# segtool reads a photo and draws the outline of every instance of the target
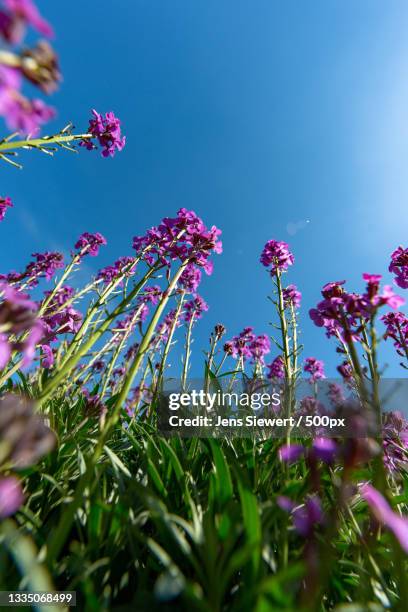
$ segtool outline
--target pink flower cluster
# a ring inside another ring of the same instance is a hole
[[[8,208],[13,207],[12,200],[8,197],[0,197],[0,222],[3,221]]]
[[[403,298],[395,294],[389,285],[384,285],[382,293],[379,292],[381,275],[363,274],[363,279],[367,281],[365,294],[347,293],[343,288],[345,281],[332,282],[325,285],[322,290],[323,300],[318,303],[317,307],[309,311],[310,317],[317,326],[325,328],[328,337],[339,334],[345,341],[354,340],[359,340],[363,322],[371,318],[381,306],[386,305],[394,309],[399,308],[404,302]]]
[[[92,109],[93,117],[89,122],[88,132],[97,140],[102,149],[102,157],[113,157],[116,151],[121,151],[124,147],[127,139],[121,133],[121,121],[111,112],[106,113],[104,117],[94,109]],[[79,144],[89,150],[97,149],[92,139],[85,138]]]
[[[324,368],[324,362],[313,357],[308,357],[305,361],[304,368],[304,372],[310,374],[310,381],[313,383],[320,379],[325,379]]]
[[[283,380],[285,377],[285,372],[284,361],[282,356],[277,356],[271,363],[267,365],[268,371],[267,378],[273,380]]]
[[[293,265],[294,261],[294,257],[289,248],[289,246],[286,242],[273,240],[269,240],[266,244],[261,254],[260,261],[265,267],[270,268],[270,272],[271,276],[275,276],[278,272],[280,273],[286,271],[290,265]]]
[[[181,283],[186,283],[190,288],[196,284],[197,280],[191,281],[198,278],[192,268],[192,264],[204,269],[207,274],[212,274],[213,266],[209,259],[212,253],[222,253],[222,244],[219,239],[221,231],[214,226],[208,229],[200,218],[192,211],[182,208],[178,212],[176,217],[163,219],[159,226],[151,228],[142,236],[138,236],[133,239],[133,247],[138,254],[144,254],[145,261],[150,265],[157,263],[167,266],[174,260],[178,260],[189,263],[183,273],[184,277]]]
[[[22,293],[13,287],[3,282],[0,286],[0,368],[4,368],[11,356],[13,351],[17,351],[23,353],[23,365],[27,367],[34,357],[36,346],[44,334],[43,326],[36,316],[37,309],[37,305],[28,298],[28,296]],[[24,333],[24,338],[21,342],[17,338]]]
[[[405,289],[408,288],[408,249],[404,249],[401,245],[391,254],[391,261],[389,267],[389,271],[395,274],[395,281],[398,286]]]
[[[31,26],[41,34],[49,38],[54,35],[52,27],[40,14],[38,9],[32,0],[4,0],[4,10],[0,10],[0,32],[7,41],[12,44],[19,43],[23,38],[26,26]]]

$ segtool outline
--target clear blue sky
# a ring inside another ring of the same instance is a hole
[[[400,243],[407,246],[408,140],[408,3],[396,0],[390,4],[379,0],[294,2],[223,0],[193,1],[85,0],[67,3],[39,0],[40,9],[55,27],[64,80],[61,89],[52,99],[60,115],[49,131],[71,120],[79,127],[86,127],[90,108],[113,111],[121,117],[128,144],[124,152],[112,160],[104,160],[96,152],[77,155],[61,152],[54,160],[35,153],[25,153],[23,173],[1,165],[2,193],[11,195],[16,207],[1,226],[2,270],[23,267],[32,251],[59,248],[68,249],[83,230],[103,232],[110,244],[98,261],[88,261],[97,267],[131,251],[131,238],[183,206],[194,209],[209,224],[215,224],[223,230],[224,254],[216,258],[214,276],[205,279],[201,290],[211,309],[199,324],[195,348],[204,347],[212,325],[223,321],[231,335],[252,324],[258,333],[267,332],[272,313],[267,297],[271,281],[258,262],[263,243],[270,238],[289,241],[297,260],[287,278],[303,291],[303,337],[306,354],[325,359],[332,374],[336,360],[334,347],[309,320],[306,311],[318,301],[320,287],[327,281],[348,278],[350,288],[361,289],[361,272],[386,273],[390,251]]]

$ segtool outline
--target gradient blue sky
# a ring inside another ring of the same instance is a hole
[[[272,237],[290,242],[297,261],[287,278],[303,291],[303,336],[305,354],[324,358],[332,375],[337,360],[333,346],[309,320],[306,311],[318,301],[320,288],[326,281],[347,278],[350,288],[361,289],[361,272],[386,273],[390,251],[400,243],[407,245],[408,147],[408,4],[402,0],[389,3],[373,0],[296,2],[221,0],[193,1],[85,0],[67,3],[44,0],[38,6],[55,27],[64,80],[61,90],[52,98],[60,116],[46,131],[61,127],[70,119],[79,127],[86,127],[90,108],[113,111],[121,117],[128,144],[124,152],[112,160],[104,160],[96,152],[77,155],[62,152],[54,159],[27,151],[22,172],[1,165],[2,193],[11,195],[16,205],[1,228],[2,270],[23,268],[32,251],[59,248],[68,250],[82,230],[103,232],[110,243],[98,260],[87,260],[95,269],[130,251],[131,238],[183,206],[194,209],[209,224],[215,224],[223,230],[224,254],[216,258],[214,275],[203,282],[202,293],[211,308],[198,327],[195,349],[204,348],[212,325],[223,321],[231,335],[252,324],[257,333],[270,332],[271,306],[267,299],[271,281],[258,262],[264,242]]]

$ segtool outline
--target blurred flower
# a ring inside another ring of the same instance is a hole
[[[23,364],[25,366],[29,364],[33,358],[36,346],[43,335],[44,331],[42,324],[37,318],[36,313],[37,307],[35,303],[29,300],[28,296],[5,283],[0,283],[0,294],[2,297],[0,304],[0,368],[4,368],[10,358],[12,351],[14,350],[22,352],[24,357]],[[20,342],[16,338],[25,331],[25,338]]]
[[[54,33],[51,26],[40,14],[38,9],[32,0],[4,0],[4,4],[7,11],[0,11],[0,32],[8,42],[14,44],[20,42],[24,35],[26,26],[31,26],[44,36],[48,37],[52,37]]]
[[[47,41],[41,40],[33,48],[24,50],[21,55],[21,70],[23,74],[30,82],[39,87],[43,91],[48,94],[56,90],[59,82],[61,81],[61,74],[59,69],[57,56],[51,46]]]
[[[82,392],[84,400],[84,412],[87,417],[96,417],[100,419],[104,418],[107,412],[107,407],[98,394],[91,394],[86,388],[82,388]]]
[[[24,497],[20,481],[14,476],[9,476],[7,477],[0,477],[0,519],[10,516],[16,512],[23,503]]]
[[[10,197],[0,197],[0,222],[4,220],[5,215],[8,208],[13,207],[13,205]]]
[[[269,240],[266,244],[262,252],[260,260],[264,266],[270,268],[270,273],[273,277],[278,271],[281,272],[286,271],[290,265],[293,265],[294,261],[294,257],[289,249],[289,245],[285,242],[281,242],[274,240]]]
[[[298,533],[304,537],[310,537],[314,530],[315,526],[323,523],[324,517],[319,497],[316,495],[311,495],[306,501],[304,505],[295,508],[292,512],[295,529],[296,529]]]
[[[324,517],[319,497],[315,494],[308,497],[303,505],[298,506],[289,498],[285,496],[279,496],[277,499],[278,506],[284,511],[292,514],[294,525],[297,532],[302,536],[306,538],[311,536],[316,526],[324,522]]]
[[[333,461],[336,455],[337,451],[337,445],[335,441],[330,438],[320,437],[316,437],[313,441],[312,448],[312,452],[314,457],[321,460],[325,463],[329,464]]]
[[[394,512],[380,492],[368,483],[364,483],[360,489],[361,496],[367,503],[374,516],[378,522],[388,528],[394,535],[399,542],[404,551],[408,554],[408,517],[402,516]]]
[[[21,75],[18,69],[0,65],[0,115],[4,116],[7,125],[10,129],[19,131],[25,134],[32,134],[38,131],[40,126],[50,120],[55,116],[55,110],[51,107],[47,106],[43,100],[39,99],[28,100],[20,91],[22,84]]]
[[[338,372],[339,372],[345,381],[350,381],[353,377],[353,370],[351,364],[346,360],[345,360],[338,366],[337,367]]]
[[[339,405],[344,402],[345,398],[341,386],[336,383],[329,383],[328,388],[328,392],[327,394],[331,403],[335,406]]]
[[[0,437],[2,455],[0,459],[0,463],[6,461],[11,462],[13,467],[22,468],[28,467],[34,464],[42,457],[53,449],[56,444],[56,437],[53,431],[46,425],[43,417],[35,412],[34,402],[22,396],[8,394],[0,398]]]
[[[121,151],[124,147],[127,139],[121,135],[121,121],[111,112],[106,113],[104,117],[95,110],[92,110],[94,118],[89,121],[89,126],[88,131],[93,137],[97,139],[101,147],[103,147],[102,156],[106,157],[110,156],[113,157],[116,151]],[[83,139],[80,144],[90,150],[97,148],[91,139]]]
[[[50,369],[53,365],[55,360],[54,358],[54,354],[52,348],[47,344],[42,344],[38,346],[40,348],[42,352],[41,357],[41,365],[46,369]]]
[[[278,454],[279,458],[282,462],[291,463],[295,462],[305,453],[305,449],[302,445],[298,444],[284,444],[279,450]]]

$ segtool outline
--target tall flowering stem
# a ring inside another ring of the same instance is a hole
[[[52,154],[58,149],[50,145],[57,145],[57,147],[64,148],[71,151],[76,151],[68,144],[76,141],[81,142],[93,139],[93,135],[88,133],[76,134],[67,134],[63,131],[60,133],[55,135],[38,138],[18,140],[13,140],[3,139],[0,143],[0,159],[1,159],[21,168],[21,165],[13,161],[9,156],[15,156],[18,149],[35,149],[48,154]]]
[[[193,314],[188,322],[186,335],[185,350],[181,380],[181,388],[184,390],[186,387],[187,378],[190,360],[191,354],[192,330],[193,329],[195,316]]]
[[[134,314],[129,322],[128,329],[122,334],[119,342],[110,361],[107,369],[105,374],[102,389],[100,395],[102,399],[105,393],[114,369],[118,359],[129,336],[132,331],[133,326],[140,316],[143,306],[143,302],[136,310]]]
[[[172,323],[168,331],[166,340],[162,356],[160,361],[160,365],[157,377],[156,388],[156,392],[161,390],[165,368],[172,343],[175,331],[177,327],[180,317],[185,297],[185,293],[186,292],[182,291],[174,315]]]
[[[75,337],[70,348],[67,352],[68,357],[61,365],[60,369],[51,377],[47,381],[39,397],[39,401],[43,402],[53,393],[56,388],[70,373],[76,366],[84,355],[87,353],[109,328],[112,323],[123,313],[126,308],[138,294],[156,270],[152,267],[133,289],[105,319],[101,325],[97,328],[81,346],[81,348],[75,352],[71,349],[75,346]],[[84,327],[88,327],[91,319],[101,304],[91,309],[91,313],[84,322]],[[81,340],[85,332],[84,331],[79,336],[77,341]]]
[[[168,287],[157,307],[155,312],[150,322],[142,339],[135,357],[130,367],[120,393],[115,403],[114,409],[108,421],[107,427],[111,427],[118,421],[120,410],[124,403],[133,383],[145,354],[149,347],[154,332],[162,314],[185,268],[188,264],[190,260],[186,260],[182,264],[170,282]]]

